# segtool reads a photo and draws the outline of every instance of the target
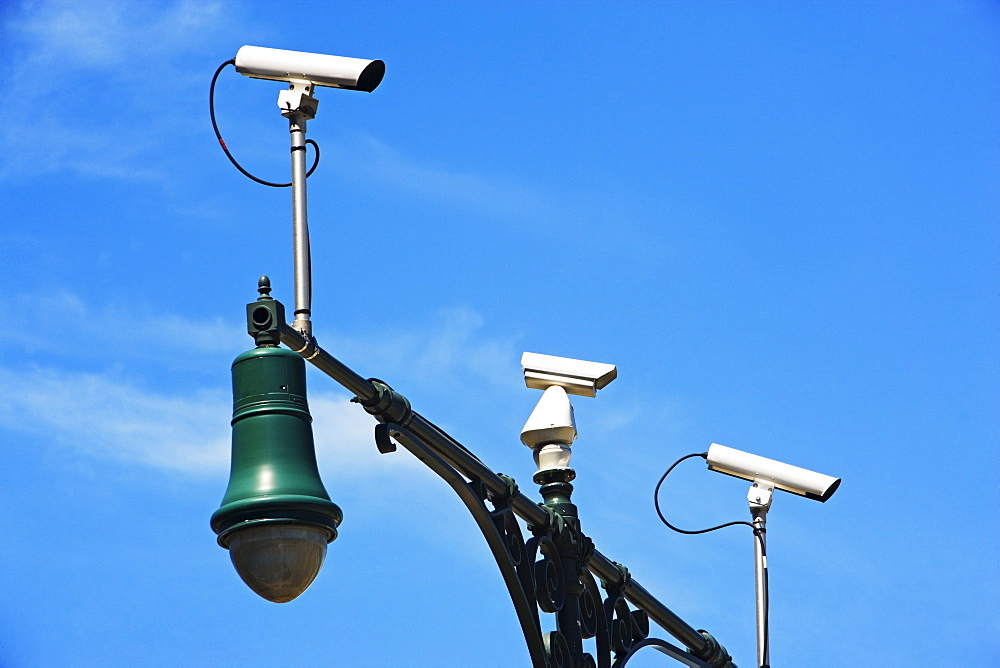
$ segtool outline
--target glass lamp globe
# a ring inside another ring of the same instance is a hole
[[[326,555],[329,533],[320,527],[282,523],[262,523],[237,530],[229,537],[228,546],[232,562],[241,578],[255,593],[268,600],[278,603],[288,602],[296,598],[310,586],[318,574]]]

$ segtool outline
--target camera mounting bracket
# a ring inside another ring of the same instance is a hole
[[[314,89],[314,82],[303,80],[293,80],[289,82],[289,87],[279,92],[277,103],[282,116],[289,117],[300,114],[305,120],[314,120],[319,102],[312,94]]]
[[[766,512],[770,507],[772,500],[774,488],[774,483],[769,480],[755,478],[747,494],[747,499],[750,505],[751,512],[756,516],[757,512],[761,511]]]

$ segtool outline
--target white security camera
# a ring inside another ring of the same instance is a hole
[[[243,75],[256,78],[289,82],[307,81],[316,85],[368,92],[373,91],[381,82],[385,72],[385,66],[382,60],[369,60],[251,46],[240,47],[235,60],[236,70]]]
[[[543,445],[550,444],[572,445],[577,435],[574,411],[564,388],[554,385],[546,389],[521,431],[521,441],[530,448],[535,449]]]
[[[707,457],[708,469],[750,481],[771,482],[775,488],[823,502],[830,498],[840,485],[841,479],[829,476],[713,443],[708,450]]]
[[[553,386],[561,386],[567,393],[595,398],[597,390],[602,389],[617,377],[616,365],[524,352],[521,361],[526,385],[530,388],[544,390]]]

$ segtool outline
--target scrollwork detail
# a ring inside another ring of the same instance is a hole
[[[616,655],[626,653],[631,649],[633,641],[632,619],[627,601],[619,597],[613,600],[609,599],[611,623],[611,642],[612,648]]]
[[[599,593],[592,588],[586,580],[584,580],[584,590],[580,596],[581,622],[582,639],[587,639],[592,638],[597,635],[599,629],[598,618],[600,608],[598,603],[600,599]],[[590,582],[594,582],[591,577]]]
[[[563,634],[558,631],[546,632],[543,637],[550,668],[573,668],[573,661],[568,642]]]
[[[554,613],[562,610],[566,597],[566,589],[558,550],[553,540],[546,536],[536,536],[529,541],[526,550],[530,561],[534,561],[533,566],[533,573],[534,591],[538,605],[541,610],[548,613]],[[535,555],[541,555],[540,559],[534,562]]]

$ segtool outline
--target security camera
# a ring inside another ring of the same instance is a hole
[[[558,385],[553,385],[547,388],[523,427],[520,438],[523,444],[532,449],[534,459],[539,471],[568,470],[572,454],[571,447],[577,435],[574,411],[564,388]]]
[[[554,384],[545,391],[522,429],[521,442],[533,449],[549,444],[572,445],[577,435],[574,411],[564,388]]]
[[[251,46],[240,47],[235,60],[236,70],[243,75],[256,78],[289,82],[307,81],[316,85],[368,92],[373,91],[381,82],[385,72],[385,64],[380,60],[369,60]]]
[[[750,481],[771,482],[775,488],[823,502],[829,499],[840,485],[841,479],[829,476],[713,443],[708,450],[707,457],[708,469]]]
[[[544,390],[553,386],[560,386],[568,393],[582,396],[595,397],[598,390],[606,386],[617,377],[617,370],[615,365],[566,358],[534,353],[524,352],[521,361],[526,385],[530,388]]]

